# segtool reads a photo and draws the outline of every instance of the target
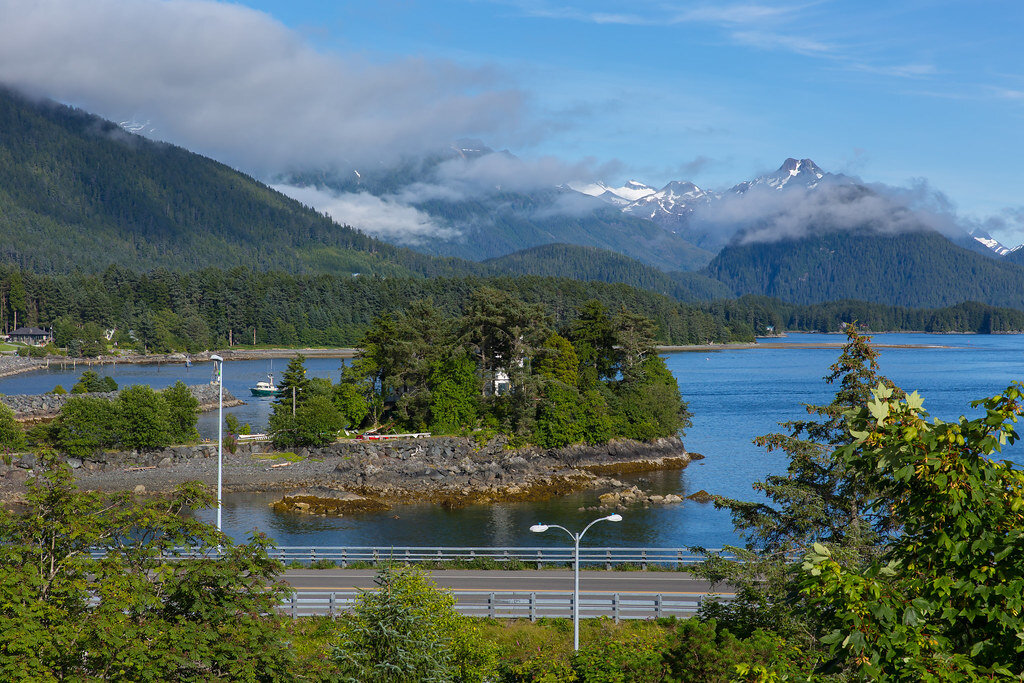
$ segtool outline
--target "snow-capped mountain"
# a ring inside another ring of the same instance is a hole
[[[810,159],[799,160],[792,158],[787,158],[779,169],[773,173],[738,184],[729,190],[734,193],[741,194],[753,188],[760,186],[781,190],[791,187],[802,187],[806,189],[811,189],[815,187],[828,175]]]
[[[992,251],[999,256],[1004,256],[1011,252],[1021,248],[1021,245],[1012,249],[1007,247],[994,238],[990,234],[979,228],[975,228],[968,233],[975,241]]]
[[[824,181],[839,181],[847,179],[843,176],[826,173],[811,160],[787,158],[777,171],[739,184],[722,193],[706,190],[688,181],[673,181],[656,191],[646,184],[633,180],[620,187],[613,187],[600,183],[572,188],[579,192],[597,197],[608,203],[618,207],[626,214],[652,221],[664,229],[674,232],[685,230],[691,216],[694,212],[730,197],[744,194],[752,189],[781,190],[796,188],[812,189]]]
[[[689,181],[672,181],[659,191],[639,198],[623,208],[624,213],[651,220],[671,230],[670,224],[674,224],[683,220],[699,207],[707,205],[718,198],[718,194],[707,192]]]

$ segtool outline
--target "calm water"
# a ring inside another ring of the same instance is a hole
[[[802,417],[802,403],[826,403],[834,392],[821,379],[838,356],[837,349],[763,349],[676,353],[665,356],[695,417],[685,437],[687,448],[707,456],[681,472],[651,474],[640,484],[661,493],[676,492],[687,495],[701,489],[731,497],[752,498],[751,483],[771,473],[785,471],[784,455],[766,453],[751,444],[753,437],[775,430],[777,422]],[[579,529],[596,515],[577,508],[596,504],[596,493],[588,492],[549,502],[475,507],[448,512],[431,506],[404,505],[386,513],[339,519],[311,518],[273,513],[267,506],[275,494],[240,494],[225,498],[224,529],[242,539],[257,527],[283,545],[440,545],[473,546],[562,545],[568,539],[554,534],[532,535],[527,527],[540,520]],[[1024,379],[1024,336],[889,334],[875,336],[876,343],[933,345],[937,348],[881,349],[881,371],[906,390],[919,390],[931,415],[949,420],[970,412],[969,401],[997,393],[1013,380]],[[728,515],[709,506],[690,502],[676,506],[627,512],[622,523],[596,525],[586,536],[589,545],[671,547],[697,545],[713,547],[736,541]],[[228,411],[261,430],[269,413],[270,399],[249,398],[248,387],[265,377],[271,366],[265,361],[238,361],[225,364],[225,387],[248,404]],[[212,365],[172,366],[103,366],[96,371],[113,376],[121,386],[145,382],[159,389],[181,379],[190,384],[209,381]],[[69,389],[79,374],[53,366],[49,370],[0,380],[0,393],[41,393],[60,383]],[[341,361],[337,359],[308,359],[308,373],[337,380]],[[843,341],[839,335],[793,335],[776,341],[784,343]],[[199,422],[204,435],[216,432],[216,413],[208,413]],[[1024,463],[1024,445],[1018,443],[1005,457]],[[273,361],[278,378],[287,361]],[[212,522],[213,514],[208,511],[199,514]]]

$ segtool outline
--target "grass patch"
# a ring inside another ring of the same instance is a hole
[[[281,460],[294,463],[301,462],[307,458],[304,456],[300,456],[293,452],[275,452],[271,453],[253,454],[251,457],[258,460]]]

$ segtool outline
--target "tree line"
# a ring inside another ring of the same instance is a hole
[[[73,355],[98,355],[114,345],[146,352],[197,351],[242,343],[281,346],[356,346],[378,317],[406,309],[415,301],[425,299],[447,315],[461,315],[467,310],[473,293],[483,287],[501,290],[526,303],[542,305],[558,326],[571,323],[584,303],[595,299],[612,311],[624,308],[654,321],[653,338],[660,344],[680,345],[754,340],[755,336],[787,331],[837,331],[855,318],[872,330],[991,333],[1024,330],[1024,312],[969,302],[941,309],[913,309],[855,301],[799,305],[754,295],[702,303],[682,303],[668,297],[623,285],[534,276],[512,277],[409,278],[268,273],[240,267],[227,270],[211,268],[181,274],[159,269],[143,274],[112,265],[101,274],[43,275],[0,265],[0,327],[9,331],[17,324],[52,326],[56,346]]]

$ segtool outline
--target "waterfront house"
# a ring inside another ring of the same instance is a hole
[[[9,341],[17,343],[42,345],[52,341],[52,332],[36,327],[19,327],[11,332],[9,336]]]

